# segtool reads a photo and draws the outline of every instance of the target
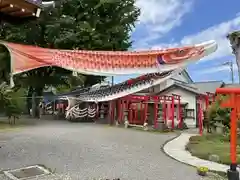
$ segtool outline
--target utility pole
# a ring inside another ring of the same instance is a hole
[[[232,84],[234,83],[234,74],[233,65],[233,61],[229,61],[222,64],[224,66],[229,66],[230,71],[230,75]]]
[[[233,85],[234,82],[234,75],[233,66],[233,62],[231,60],[230,65],[231,79]]]

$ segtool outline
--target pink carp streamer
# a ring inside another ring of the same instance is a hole
[[[188,63],[196,61],[212,53],[217,49],[217,45],[215,41],[210,41],[200,44],[177,48],[171,48],[163,50],[143,51],[136,52],[110,51],[96,51],[74,50],[63,50],[42,48],[33,46],[17,44],[5,42],[0,42],[2,44],[7,47],[11,56],[12,74],[16,74],[37,68],[47,66],[57,66],[84,74],[107,75],[111,76],[112,75],[139,74],[153,73],[176,69],[187,65]]]
[[[130,52],[126,51],[96,51],[74,50],[63,50],[42,48],[33,46],[17,44],[0,41],[0,44],[4,45],[9,51],[11,58],[11,76],[34,69],[47,66],[55,66],[67,69],[76,72],[87,74],[107,76],[134,74],[144,74],[144,75],[134,80],[129,80],[111,87],[95,91],[85,92],[79,95],[80,101],[96,102],[107,101],[122,97],[142,90],[161,83],[171,77],[189,64],[195,62],[217,50],[217,45],[215,41],[210,41],[195,45],[176,48],[169,48],[161,50],[143,51]],[[11,82],[13,86],[12,77]]]

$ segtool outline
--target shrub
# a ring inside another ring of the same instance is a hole
[[[17,102],[16,100],[12,98],[13,92],[11,88],[5,83],[7,82],[2,82],[0,85],[0,105],[1,110],[5,112],[9,119],[9,123],[13,123],[10,121],[12,117],[14,118],[14,122],[13,122],[15,125],[15,119],[18,118],[21,113],[20,107],[19,107]]]
[[[206,112],[206,118],[205,123],[208,124],[210,125],[208,126],[216,126],[217,122],[218,123],[220,119],[222,121],[220,122],[224,125],[225,129],[230,127],[230,109],[228,108],[223,108],[220,106],[222,102],[228,98],[228,96],[218,96],[217,100],[209,106]]]
[[[208,173],[209,169],[206,167],[198,167],[197,169],[197,173],[202,176],[204,176]]]

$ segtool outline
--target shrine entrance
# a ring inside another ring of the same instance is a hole
[[[227,108],[231,108],[231,117],[230,128],[231,126],[230,133],[230,155],[231,161],[230,168],[227,172],[228,178],[230,180],[239,180],[239,173],[237,170],[237,122],[240,118],[240,88],[217,88],[216,91],[217,94],[227,95],[229,97],[225,99],[227,100],[223,100],[221,104],[222,107]]]

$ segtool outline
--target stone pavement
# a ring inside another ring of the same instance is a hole
[[[165,144],[164,148],[163,148],[166,154],[179,161],[196,167],[202,166],[207,167],[211,170],[218,171],[226,172],[229,167],[229,166],[205,160],[192,156],[189,152],[185,150],[185,146],[186,146],[188,142],[190,137],[195,135],[197,134],[183,133],[180,136],[171,141],[166,144]]]
[[[43,165],[53,170],[58,174],[69,175],[69,179],[78,180],[107,178],[111,179],[118,178],[122,180],[175,180],[179,179],[190,180],[199,180],[202,178],[197,175],[195,168],[180,163],[165,155],[160,149],[166,141],[175,137],[177,135],[173,133],[162,134],[145,132],[128,129],[112,127],[107,127],[102,125],[78,123],[71,123],[64,121],[56,121],[45,123],[25,128],[20,131],[5,133],[0,133],[1,139],[4,143],[0,149],[0,171],[6,169],[14,169],[37,164]]]
[[[74,179],[70,177],[71,176],[56,174],[52,174],[54,175],[49,175],[36,178],[28,178],[28,180],[70,180]],[[8,178],[2,174],[0,174],[0,180],[12,180]]]

